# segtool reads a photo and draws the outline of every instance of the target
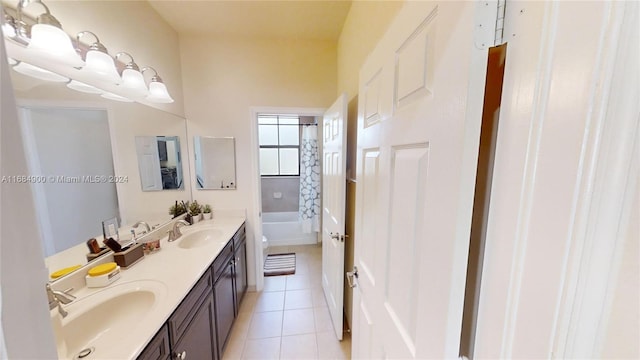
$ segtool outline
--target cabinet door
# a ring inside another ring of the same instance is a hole
[[[210,295],[200,306],[192,320],[187,327],[181,340],[176,344],[172,350],[172,359],[218,360],[215,343],[215,329],[213,321],[214,308],[213,299]]]
[[[219,354],[223,354],[224,348],[229,334],[235,318],[234,311],[235,300],[234,298],[235,292],[233,284],[234,280],[233,275],[233,258],[229,258],[226,266],[214,285],[215,307],[215,318],[217,330],[217,341],[219,350]]]
[[[235,289],[236,293],[235,302],[235,313],[237,317],[239,310],[241,302],[245,293],[247,289],[247,273],[246,250],[246,243],[247,242],[243,241],[236,250],[235,255],[234,253],[235,259],[234,263],[235,265]]]
[[[165,360],[170,358],[169,355],[170,350],[169,347],[169,337],[167,327],[165,324],[161,329],[149,343],[142,353],[138,356],[137,360]]]

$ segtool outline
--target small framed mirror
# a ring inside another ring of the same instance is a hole
[[[236,188],[235,138],[231,137],[217,137],[195,136],[194,141],[195,170],[196,176],[196,188],[200,189],[231,190]]]
[[[142,191],[175,190],[180,190],[184,189],[182,165],[180,150],[179,136],[136,136],[135,140]]]

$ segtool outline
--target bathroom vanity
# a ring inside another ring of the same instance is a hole
[[[239,312],[239,307],[247,289],[246,264],[246,241],[245,226],[243,223],[240,228],[228,242],[216,257],[211,266],[200,279],[137,359],[149,360],[154,359],[196,359],[209,360],[221,359],[234,321]]]
[[[60,358],[75,358],[84,350],[92,352],[83,359],[129,358],[146,359],[221,359],[231,330],[247,288],[246,238],[244,217],[228,217],[205,221],[191,226],[181,228],[183,235],[175,241],[169,243],[166,237],[162,239],[162,250],[157,253],[145,256],[141,261],[129,269],[122,271],[120,279],[107,287],[95,289],[83,287],[73,294],[78,298],[64,307],[69,316],[62,318],[56,310],[52,310],[52,320]],[[56,283],[51,284],[59,289],[66,285]]]

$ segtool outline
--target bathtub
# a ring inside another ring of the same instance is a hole
[[[298,212],[267,212],[262,215],[263,234],[268,240],[269,246],[299,245],[312,244],[317,244],[317,233],[313,232],[307,234],[302,232],[302,226],[298,218]]]

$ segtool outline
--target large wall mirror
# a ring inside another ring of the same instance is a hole
[[[32,186],[36,203],[36,217],[43,242],[42,246],[46,264],[50,272],[69,266],[86,264],[88,251],[86,240],[102,235],[102,221],[115,217],[119,218],[121,240],[126,241],[130,236],[131,225],[142,220],[153,226],[169,222],[168,207],[177,200],[191,201],[191,184],[188,167],[182,166],[184,157],[188,157],[186,120],[175,115],[137,103],[123,103],[73,91],[64,84],[39,80],[11,71],[11,78],[19,108],[20,120],[31,179],[35,182]],[[135,137],[147,134],[166,134],[167,136],[153,136],[158,154],[157,170],[161,185],[175,191],[142,191]]]
[[[236,189],[235,141],[233,137],[216,137],[194,136],[194,148],[196,187],[198,189],[227,190]]]
[[[142,191],[173,190],[180,189],[184,189],[184,184],[182,160],[179,137],[177,136],[136,136],[135,139]]]

